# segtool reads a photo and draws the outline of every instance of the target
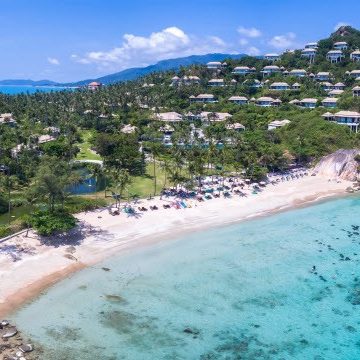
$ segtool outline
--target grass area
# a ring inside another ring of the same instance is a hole
[[[91,150],[90,140],[92,136],[92,131],[90,130],[81,130],[81,135],[83,142],[75,144],[80,148],[80,152],[77,155],[76,159],[79,160],[101,160],[101,157],[97,154]]]

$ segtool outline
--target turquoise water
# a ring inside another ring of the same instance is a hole
[[[76,88],[73,88],[57,86],[29,86],[31,85],[25,86],[14,86],[0,85],[0,93],[8,94],[13,95],[17,94],[26,93],[32,94],[38,92],[49,92],[53,91],[72,90]]]
[[[60,283],[15,315],[14,320],[32,339],[45,346],[44,359],[133,359],[275,359],[354,360],[360,358],[360,274],[359,269],[360,249],[359,220],[360,198],[346,198],[276,215],[266,218],[199,233],[127,253],[83,271]]]

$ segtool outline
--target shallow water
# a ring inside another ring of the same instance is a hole
[[[360,274],[359,269],[360,249],[359,220],[360,198],[346,198],[276,215],[266,218],[199,233],[118,256],[92,268],[81,272],[55,286],[40,298],[17,313],[13,319],[31,338],[45,347],[44,359],[163,359],[299,359],[354,360],[360,358],[359,316],[360,300]]]
[[[0,85],[0,93],[9,94],[9,95],[24,94],[29,93],[27,94],[32,94],[38,92],[50,92],[54,91],[71,90],[75,89],[76,88],[57,86],[44,86],[18,85]]]

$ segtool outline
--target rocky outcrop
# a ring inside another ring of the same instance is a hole
[[[355,160],[356,155],[360,155],[360,149],[355,149],[345,150],[341,149],[333,153],[322,158],[313,170],[315,174],[325,176],[332,179],[338,178],[351,181],[355,181],[360,180],[359,167],[360,164]]]

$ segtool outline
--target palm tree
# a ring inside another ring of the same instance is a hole
[[[93,163],[94,164],[90,164],[89,169],[89,175],[95,179],[95,198],[97,201],[97,191],[98,179],[104,174],[103,169],[101,165]]]

